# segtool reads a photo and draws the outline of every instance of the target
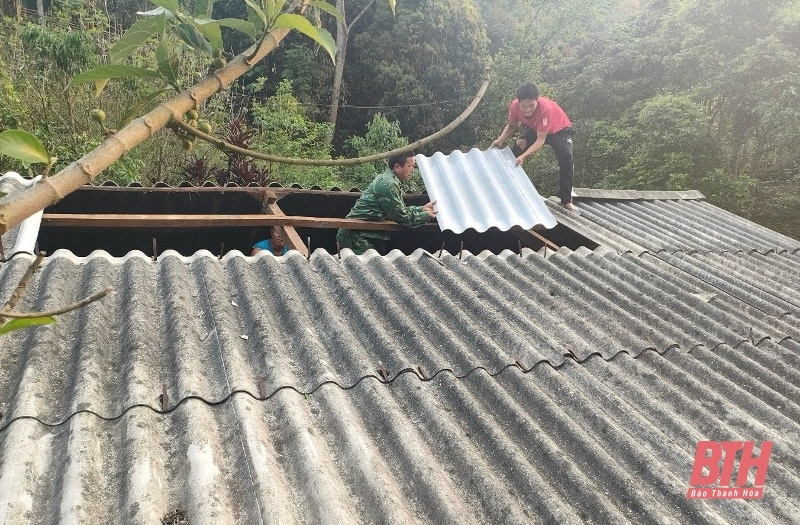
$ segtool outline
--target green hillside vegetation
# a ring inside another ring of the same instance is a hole
[[[321,159],[367,155],[411,142],[444,127],[469,104],[488,72],[492,83],[477,110],[453,132],[423,149],[423,153],[487,147],[504,126],[508,105],[518,84],[532,80],[569,113],[575,128],[576,186],[631,189],[700,190],[715,204],[800,240],[800,76],[800,1],[691,0],[398,0],[394,15],[386,1],[348,0],[345,20],[349,25],[336,122],[329,122],[335,67],[327,53],[315,42],[295,32],[235,84],[202,104],[197,110],[216,135],[242,146],[275,155]],[[0,130],[23,129],[35,135],[58,160],[52,169],[57,171],[102,143],[104,130],[89,117],[92,109],[103,109],[107,128],[119,129],[169,96],[148,77],[110,81],[98,98],[93,83],[71,84],[75,75],[110,62],[109,51],[126,27],[143,18],[134,13],[155,7],[141,2],[110,1],[105,12],[95,4],[61,0],[47,3],[43,26],[35,15],[22,18],[4,1],[0,34]],[[118,184],[168,182],[269,183],[349,187],[367,182],[375,166],[309,167],[236,159],[199,140],[189,143],[164,128],[104,171],[96,181],[112,180]],[[175,44],[170,49],[170,77],[185,89],[212,69],[212,59]],[[542,193],[553,194],[558,167],[548,147],[523,166]],[[223,56],[230,59],[250,45],[241,33],[222,27]],[[247,17],[244,1],[221,0],[214,5],[212,18]],[[145,43],[126,59],[126,64],[145,67],[166,48]],[[0,156],[0,173],[11,169],[32,176],[36,169],[19,161]],[[323,11],[314,16],[336,38],[336,19]],[[22,6],[36,11],[35,3]]]

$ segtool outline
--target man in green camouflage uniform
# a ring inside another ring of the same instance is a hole
[[[409,151],[391,157],[388,162],[390,168],[378,175],[364,191],[346,218],[369,220],[390,220],[407,227],[417,227],[436,217],[436,212],[433,207],[436,201],[429,202],[423,206],[406,206],[402,199],[399,183],[409,180],[415,167],[414,153]],[[336,237],[340,249],[348,248],[359,255],[371,248],[383,253],[385,243],[389,238],[389,231],[339,229]]]

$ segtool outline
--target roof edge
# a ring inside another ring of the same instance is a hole
[[[608,199],[609,200],[701,200],[706,198],[699,190],[671,191],[667,191],[651,190],[647,191],[631,190],[612,190],[588,188],[573,188],[573,195],[578,198],[584,198],[602,200]]]

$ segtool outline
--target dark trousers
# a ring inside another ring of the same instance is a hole
[[[573,145],[572,137],[575,133],[572,128],[565,128],[554,134],[548,134],[545,140],[545,144],[551,146],[559,165],[559,186],[557,194],[563,204],[571,202],[574,176],[574,168]],[[536,141],[537,135],[536,131],[523,125],[523,131],[519,138],[526,141],[526,149]],[[511,148],[513,153],[517,158],[524,150],[515,145]]]

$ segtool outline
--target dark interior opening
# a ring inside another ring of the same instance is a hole
[[[173,228],[56,228],[43,225],[39,235],[39,250],[51,253],[58,249],[67,249],[79,256],[85,256],[98,249],[118,257],[136,249],[150,256],[172,249],[187,257],[202,249],[221,256],[235,249],[249,256],[253,244],[267,237],[267,227]],[[211,191],[200,191],[196,188],[125,188],[87,187],[70,194],[60,202],[44,211],[48,214],[67,213],[188,214],[262,214],[263,204],[258,191],[246,192],[241,189],[215,188]],[[498,254],[505,250],[516,252],[525,247],[537,250],[544,246],[543,242],[529,235],[491,229],[480,234],[472,229],[458,235],[448,231],[410,229],[392,232],[388,247],[409,254],[420,248],[436,254],[442,249],[456,256],[461,250],[476,254],[486,250]],[[274,188],[278,198],[277,203],[286,215],[321,217],[345,217],[359,196],[359,192],[338,192],[281,188]],[[555,244],[573,249],[583,246],[593,250],[597,244],[560,224],[554,228],[537,232]],[[336,254],[336,229],[297,228],[297,232],[312,251],[321,248]],[[405,195],[406,203],[413,205],[423,205],[428,199],[427,195]]]

